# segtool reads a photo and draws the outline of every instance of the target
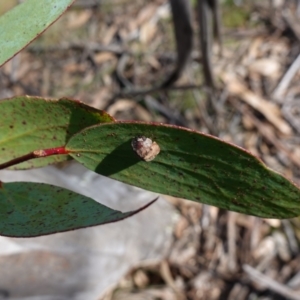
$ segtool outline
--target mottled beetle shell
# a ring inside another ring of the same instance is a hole
[[[151,161],[158,155],[160,151],[160,147],[157,143],[152,141],[151,139],[144,136],[139,136],[134,138],[133,138],[131,143],[133,150],[137,153],[140,158],[147,162]]]

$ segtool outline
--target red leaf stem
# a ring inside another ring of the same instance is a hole
[[[16,158],[2,164],[0,164],[0,170],[3,169],[13,166],[26,161],[36,158],[46,157],[54,155],[65,155],[70,153],[69,151],[64,148],[66,147],[55,147],[57,148],[44,149],[40,150],[36,150],[27,154]]]

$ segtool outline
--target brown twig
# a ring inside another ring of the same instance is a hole
[[[282,97],[287,89],[290,83],[298,71],[300,67],[300,53],[288,69],[273,92],[273,98],[278,99]]]
[[[182,0],[169,0],[172,12],[174,29],[176,43],[177,57],[176,67],[172,73],[168,77],[161,85],[162,89],[168,87],[172,85],[179,79],[187,64],[191,56],[193,45],[193,30],[192,9],[190,1]]]
[[[245,264],[243,267],[244,272],[248,275],[251,280],[263,285],[268,288],[274,292],[279,294],[289,299],[296,300],[300,299],[299,298],[300,294],[298,291],[295,291],[279,282],[267,276],[249,265]]]
[[[244,108],[239,105],[237,105],[235,101],[231,101],[235,108],[243,114],[249,116],[253,125],[257,128],[258,132],[269,142],[274,145],[277,149],[281,151],[287,155],[287,156],[294,165],[300,168],[300,163],[298,157],[286,147],[283,143],[279,141],[272,130],[257,118],[256,118],[250,110],[244,111]]]
[[[209,24],[209,20],[211,19],[211,8],[209,5],[209,1],[205,0],[198,0],[198,4],[197,8],[198,12],[198,19],[200,31],[199,30],[200,41],[200,45],[202,56],[202,62],[205,81],[206,85],[213,91],[215,87],[215,82],[213,72],[211,58],[211,47],[212,39],[211,32]]]
[[[107,45],[103,45],[99,43],[93,42],[76,42],[72,43],[66,43],[59,45],[49,46],[45,47],[38,45],[32,45],[28,47],[28,51],[33,52],[45,52],[62,51],[66,51],[71,49],[74,50],[82,51],[86,50],[94,52],[110,52],[117,55],[121,55],[127,53],[131,54],[131,51],[130,51],[123,47],[119,45],[115,44]]]
[[[114,98],[125,97],[131,97],[142,96],[153,93],[170,90],[184,90],[197,89],[201,89],[206,91],[208,90],[205,86],[201,85],[189,84],[190,85],[175,86],[165,87],[157,86],[159,87],[154,87],[147,89],[135,89],[118,93],[114,95]]]

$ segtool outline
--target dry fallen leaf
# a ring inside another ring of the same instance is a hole
[[[249,105],[257,110],[265,116],[268,121],[272,124],[282,133],[289,136],[292,132],[292,130],[288,123],[282,118],[280,109],[277,105],[273,103],[268,101],[260,96],[254,93],[246,87],[247,86],[233,74],[223,73],[222,77],[227,86],[228,92],[233,95],[238,97]]]
[[[119,100],[110,106],[107,110],[108,113],[113,116],[121,112],[129,111],[133,114],[134,118],[140,120],[148,122],[153,121],[153,119],[151,115],[144,107],[132,100],[126,99],[119,99]],[[123,118],[118,117],[118,121],[119,120]]]
[[[280,75],[280,71],[281,67],[279,62],[271,58],[262,58],[264,59],[259,59],[253,62],[249,65],[249,71],[257,73],[261,75],[273,78],[278,78]]]
[[[97,64],[101,64],[110,60],[116,60],[116,56],[113,53],[109,52],[102,52],[94,55],[94,60]]]
[[[70,29],[75,29],[80,27],[86,24],[91,17],[92,15],[92,11],[90,10],[84,10],[79,13],[77,12],[69,12],[68,17],[69,17],[68,20],[67,28]]]
[[[154,37],[157,31],[157,25],[155,21],[150,20],[150,21],[146,23],[141,26],[140,33],[140,42],[144,44],[148,44]]]

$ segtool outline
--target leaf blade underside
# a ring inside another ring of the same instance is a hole
[[[135,214],[152,204],[156,199],[144,206],[136,210],[123,213],[105,206],[87,197],[63,188],[46,184],[26,182],[15,182],[11,183],[1,183],[0,192],[0,235],[14,237],[31,237],[50,234],[82,228],[98,225],[101,225],[122,220]]]

